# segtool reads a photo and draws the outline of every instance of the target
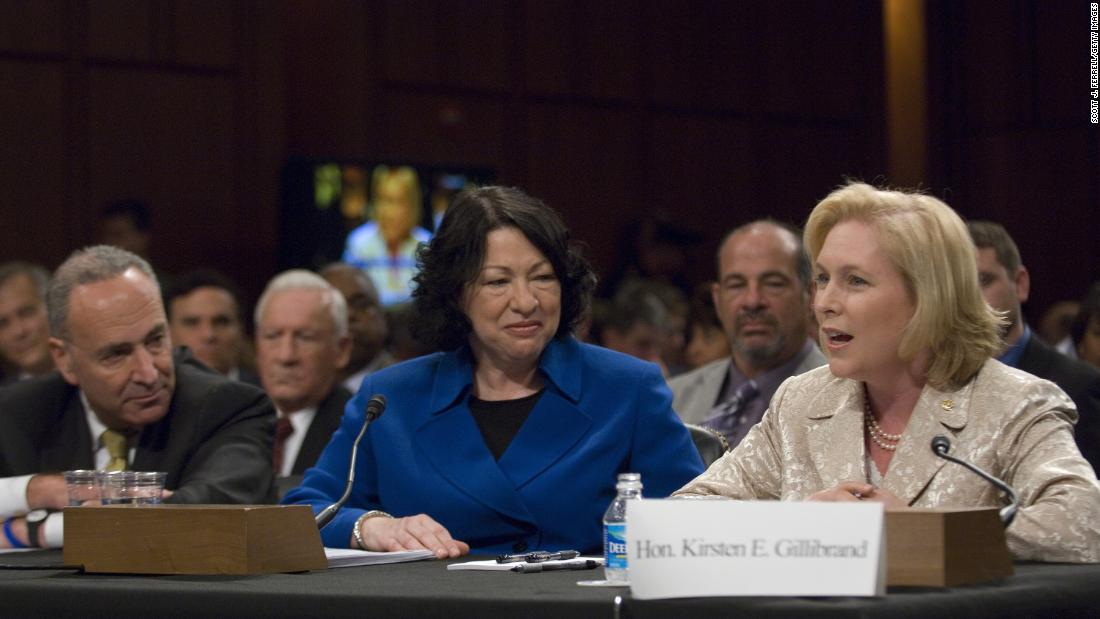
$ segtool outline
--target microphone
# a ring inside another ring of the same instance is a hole
[[[951,447],[950,439],[942,435],[937,435],[932,439],[931,446],[933,452],[939,457],[963,466],[995,486],[1007,494],[1010,500],[1010,504],[1000,509],[1000,517],[1006,528],[1012,523],[1018,509],[1019,500],[1015,491],[1003,481],[991,475],[975,465],[948,454]]]
[[[327,525],[344,505],[350,496],[354,480],[355,465],[358,446],[371,422],[381,416],[386,406],[386,398],[380,394],[375,394],[367,403],[364,422],[353,444],[351,454],[348,478],[343,495],[334,503],[328,506],[318,513],[315,518],[316,526],[320,529]]]

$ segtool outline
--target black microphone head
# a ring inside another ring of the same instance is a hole
[[[367,403],[365,416],[372,421],[381,416],[386,407],[386,398],[381,394],[374,394]]]
[[[950,450],[951,444],[949,439],[942,435],[936,435],[931,442],[931,447],[934,452],[938,454],[947,454]]]

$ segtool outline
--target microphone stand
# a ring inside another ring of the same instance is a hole
[[[319,530],[329,523],[350,497],[354,481],[355,466],[358,447],[370,423],[379,417],[385,411],[386,401],[384,395],[378,394],[371,397],[367,404],[364,422],[353,444],[350,460],[348,479],[343,495],[334,503],[328,506],[318,513],[314,519]]]
[[[1007,494],[1010,500],[1009,504],[1001,509],[999,513],[1004,526],[1007,528],[1013,520],[1018,509],[1019,503],[1018,495],[1008,484],[970,463],[948,454],[951,446],[950,440],[942,435],[938,435],[932,439],[931,447],[934,453],[941,458],[960,465],[981,477]]]

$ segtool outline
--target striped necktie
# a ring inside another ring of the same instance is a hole
[[[755,382],[750,380],[739,387],[729,399],[715,406],[708,417],[701,425],[720,433],[730,439],[743,421],[741,414],[746,405],[759,395],[759,390]],[[731,445],[735,444],[731,439]]]

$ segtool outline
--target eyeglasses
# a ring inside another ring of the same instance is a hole
[[[496,558],[497,563],[517,563],[521,562],[532,563],[540,563],[553,560],[566,560],[573,559],[579,556],[579,552],[574,550],[564,550],[555,552],[541,551],[513,555],[507,554],[500,555]]]

